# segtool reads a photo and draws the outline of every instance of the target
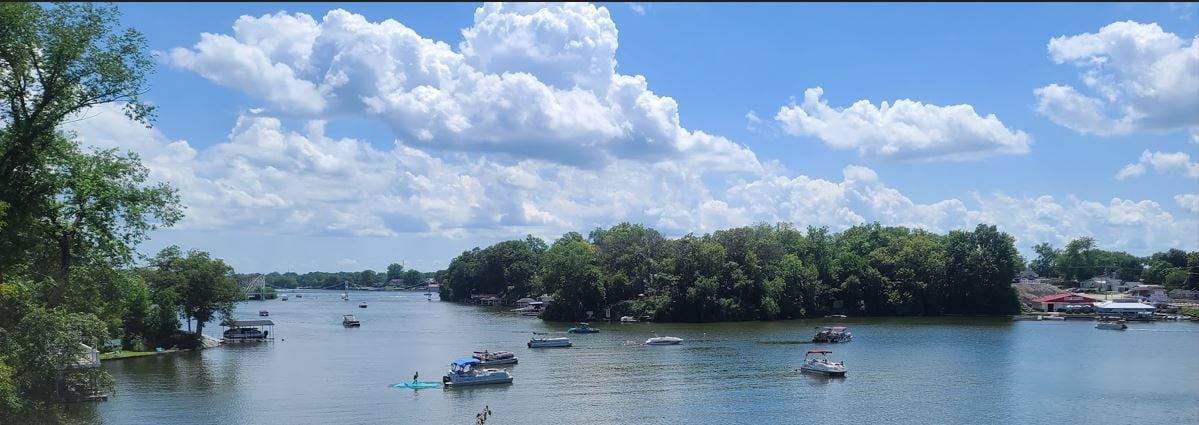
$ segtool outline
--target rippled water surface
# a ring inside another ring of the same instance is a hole
[[[533,332],[564,332],[572,323],[549,323],[496,310],[426,300],[422,293],[351,292],[351,302],[341,301],[339,291],[305,291],[303,298],[241,303],[238,317],[255,320],[259,309],[268,309],[275,324],[276,342],[226,346],[201,352],[104,362],[104,367],[117,379],[118,393],[108,401],[72,407],[71,415],[89,422],[112,424],[470,424],[485,405],[494,413],[487,424],[637,423],[642,424],[713,423],[927,424],[936,423],[1004,424],[1199,423],[1199,323],[1132,323],[1126,332],[1098,330],[1089,321],[1015,322],[1005,319],[920,318],[889,319],[834,319],[708,324],[592,323],[603,332],[570,336],[573,349],[527,349],[525,343]],[[390,387],[420,371],[421,380],[438,381],[451,360],[485,349],[514,351],[519,358],[512,385],[417,390]],[[807,348],[828,348],[850,368],[847,378],[826,379],[795,371]],[[810,344],[814,326],[849,325],[855,340],[846,344]],[[653,336],[654,332],[686,339],[681,346],[627,345]],[[349,330],[340,326],[342,314],[357,314],[363,327]],[[204,332],[219,336],[219,327]]]

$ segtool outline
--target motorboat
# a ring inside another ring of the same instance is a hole
[[[296,296],[295,294],[296,298],[302,298],[302,294],[296,294]]]
[[[639,321],[634,317],[632,316],[623,316],[619,319],[621,323],[634,323]]]
[[[266,310],[260,310],[259,312],[259,316],[264,317],[269,317],[269,312]]]
[[[1124,320],[1113,321],[1107,320],[1103,320],[1099,322],[1094,326],[1098,329],[1119,330],[1125,330],[1128,328]]]
[[[801,372],[812,373],[828,376],[844,376],[847,371],[843,362],[835,362],[828,360],[827,356],[832,351],[821,349],[813,349],[807,351],[804,362],[800,367]]]
[[[475,351],[472,357],[480,361],[480,366],[491,366],[517,364],[519,359],[511,352],[503,351],[490,352],[488,351]]]
[[[283,301],[287,301],[288,299],[288,295],[285,294],[281,296],[281,300]]]
[[[366,308],[368,307],[366,302],[362,302],[357,306],[360,308]]]
[[[349,314],[343,316],[343,326],[348,327],[360,327],[360,323],[358,319],[353,315],[347,315]]]
[[[442,383],[448,387],[453,386],[461,386],[495,384],[504,384],[513,382],[513,376],[508,371],[500,369],[486,369],[480,368],[481,363],[478,359],[471,357],[455,360],[451,365],[451,369],[447,374],[443,376]]]
[[[256,328],[246,327],[235,327],[224,331],[223,335],[224,339],[232,341],[242,341],[265,340],[268,333]]]
[[[852,334],[849,332],[847,327],[839,326],[829,327],[817,328],[819,330],[813,338],[811,342],[820,343],[835,343],[848,342],[852,340]]]
[[[594,328],[590,327],[589,323],[581,322],[578,327],[573,327],[568,329],[567,333],[597,333],[601,330]]]
[[[677,345],[681,344],[684,340],[678,337],[666,336],[662,337],[655,334],[655,337],[650,338],[645,341],[645,345]]]
[[[540,338],[534,335],[527,343],[528,348],[544,348],[567,347],[571,347],[572,345],[571,341],[567,337],[551,338]]]

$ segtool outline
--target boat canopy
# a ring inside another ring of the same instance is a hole
[[[466,358],[461,358],[454,361],[453,364],[457,366],[462,367],[468,365],[475,365],[480,363],[480,360],[472,357]]]
[[[807,351],[808,354],[814,354],[812,353],[823,354],[828,354],[833,352],[829,350],[819,349],[812,349]]]

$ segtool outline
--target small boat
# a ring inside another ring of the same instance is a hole
[[[662,337],[655,335],[655,337],[650,338],[645,341],[645,345],[678,345],[683,343],[683,339],[676,337],[668,336]]]
[[[513,353],[505,351],[498,351],[494,352],[484,351],[475,351],[472,357],[480,361],[480,366],[493,366],[514,364],[518,364],[518,359]]]
[[[567,347],[571,347],[572,344],[569,338],[562,337],[556,338],[541,338],[534,336],[527,343],[528,348],[544,348]]]
[[[623,316],[619,319],[621,323],[634,323],[639,321],[634,317],[632,316]]]
[[[1094,326],[1098,329],[1119,330],[1125,330],[1128,328],[1124,320],[1113,321],[1103,320],[1099,322]]]
[[[285,294],[281,296],[281,300],[283,301],[287,301],[288,299],[288,295]]]
[[[296,298],[302,298],[302,294],[296,294],[296,296],[295,294]]]
[[[824,316],[827,318],[847,318],[847,316],[842,314],[836,314],[834,315],[830,315]]]
[[[225,340],[234,341],[259,341],[266,340],[268,333],[256,328],[244,327],[236,327],[224,331],[223,336]]]
[[[800,369],[802,372],[819,374],[827,376],[844,376],[847,371],[843,362],[833,362],[827,359],[827,354],[831,354],[830,350],[817,349],[807,350],[804,362]],[[817,354],[821,357],[816,357]]]
[[[367,304],[366,302],[362,302],[357,306],[360,308],[367,308]]]
[[[453,386],[461,386],[511,383],[514,377],[507,371],[499,369],[477,369],[481,362],[477,359],[472,357],[455,360],[451,365],[451,369],[447,374],[443,376],[442,383],[448,387]]]
[[[567,333],[597,333],[601,330],[594,328],[590,327],[589,323],[581,322],[578,327],[573,327],[568,329]]]
[[[343,316],[343,326],[348,327],[360,327],[360,323],[358,319],[353,315],[347,315],[349,314]]]
[[[812,340],[812,342],[819,343],[835,343],[848,342],[852,340],[852,334],[849,332],[847,327],[837,326],[835,327],[829,327],[817,328],[819,330]]]
[[[262,317],[269,317],[269,312],[266,310],[260,310],[258,314]]]

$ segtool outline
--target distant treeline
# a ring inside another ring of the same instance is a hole
[[[1153,254],[1147,257],[1138,257],[1122,251],[1108,251],[1095,248],[1095,239],[1085,237],[1070,241],[1064,249],[1057,249],[1046,242],[1033,247],[1037,257],[1029,263],[1029,269],[1044,277],[1059,277],[1068,282],[1077,283],[1098,276],[1105,276],[1115,277],[1125,281],[1141,281],[1145,284],[1162,285],[1170,289],[1199,289],[1199,251],[1186,252],[1178,249],[1171,249]]]
[[[352,287],[381,287],[390,285],[395,286],[412,287],[422,285],[436,274],[432,272],[423,272],[412,269],[405,270],[401,264],[394,263],[389,265],[386,272],[378,272],[369,269],[357,272],[312,272],[301,274],[293,272],[272,272],[265,275],[264,279],[267,285],[273,288],[289,289],[298,287],[311,288],[339,288],[347,284]],[[242,281],[252,278],[254,274],[238,275]],[[389,284],[392,279],[400,279],[399,285]]]
[[[649,316],[658,321],[700,322],[811,317],[834,313],[863,315],[1017,314],[1020,303],[1010,284],[1025,265],[1010,236],[982,223],[972,231],[954,231],[941,235],[921,230],[871,224],[852,227],[838,234],[825,227],[800,230],[788,224],[763,224],[668,240],[654,229],[625,222],[608,229],[597,228],[586,237],[570,231],[550,246],[536,237],[501,242],[484,249],[475,248],[453,259],[446,271],[441,287],[441,298],[460,302],[475,294],[495,294],[508,301],[544,293],[556,296],[543,317],[549,320],[573,320],[585,317],[588,310],[599,316],[609,307],[612,315]]]

